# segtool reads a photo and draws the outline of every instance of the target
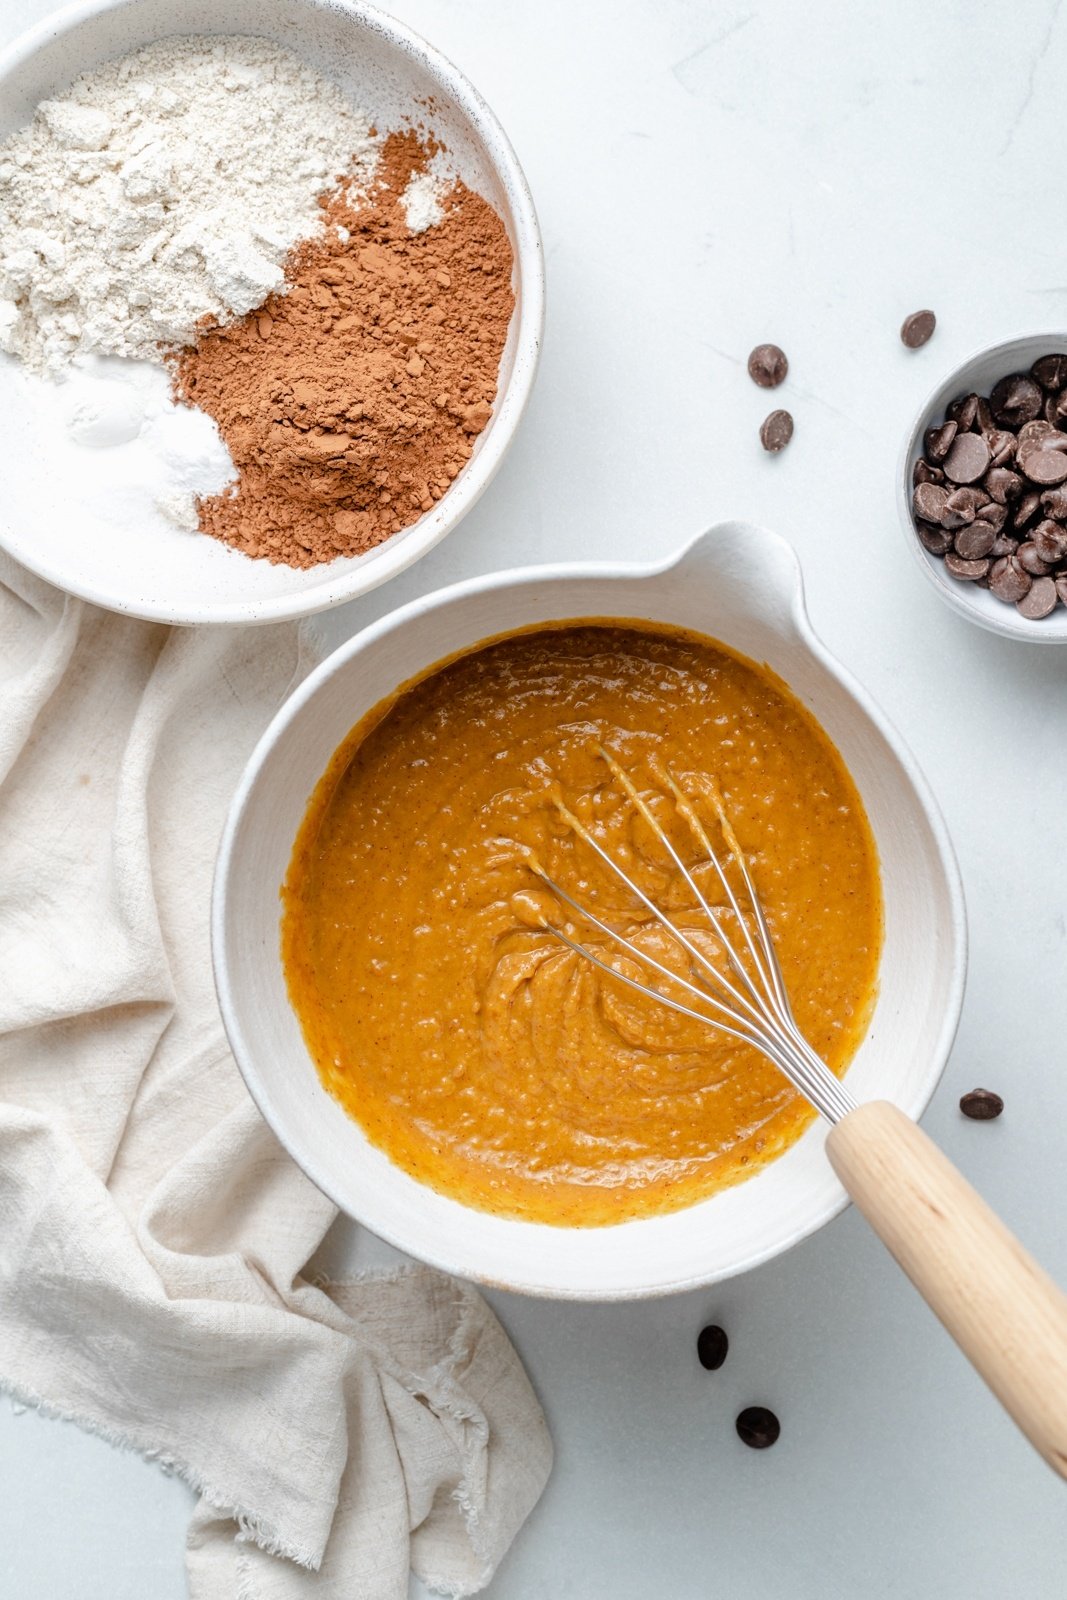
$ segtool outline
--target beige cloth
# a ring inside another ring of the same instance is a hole
[[[259,733],[307,662],[309,638],[291,627],[181,631],[119,618],[66,598],[0,557],[0,1384],[16,1396],[165,1462],[199,1492],[186,1554],[193,1600],[397,1600],[406,1593],[409,1561],[430,1586],[457,1595],[482,1588],[542,1490],[552,1453],[538,1403],[499,1324],[473,1289],[419,1267],[351,1283],[311,1284],[301,1274],[335,1212],[282,1151],[250,1103],[226,1045],[212,987],[208,938],[209,887],[218,834],[235,780]]]

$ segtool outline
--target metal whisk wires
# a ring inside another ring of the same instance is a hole
[[[768,925],[746,858],[731,826],[718,787],[711,783],[709,791],[728,857],[734,861],[744,892],[739,896],[692,803],[663,766],[656,774],[714,873],[739,932],[733,939],[642,795],[614,757],[599,745],[597,749],[627,797],[652,831],[689,888],[718,941],[725,960],[716,963],[638,886],[561,799],[556,802],[563,821],[604,863],[689,957],[691,980],[677,974],[612,927],[553,880],[535,858],[530,866],[555,897],[633,958],[697,1000],[701,1010],[639,981],[607,962],[546,917],[542,926],[568,947],[618,981],[677,1012],[749,1044],[761,1051],[829,1122],[835,1123],[856,1107],[850,1095],[805,1040],[795,1020]]]

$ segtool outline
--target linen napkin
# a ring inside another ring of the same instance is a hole
[[[62,595],[0,556],[0,1387],[167,1465],[199,1493],[186,1547],[191,1600],[398,1600],[407,1593],[409,1562],[429,1586],[455,1596],[481,1589],[542,1491],[552,1452],[539,1404],[501,1327],[474,1289],[419,1267],[343,1283],[311,1283],[302,1273],[335,1212],[281,1149],[251,1103],[227,1047],[212,987],[208,929],[210,881],[221,822],[241,767],[273,711],[312,661],[309,628],[173,630],[108,614]]]

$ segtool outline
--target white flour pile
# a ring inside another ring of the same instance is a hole
[[[284,284],[283,264],[289,248],[319,228],[318,196],[342,174],[371,175],[377,154],[367,121],[329,80],[271,41],[237,37],[168,39],[83,75],[63,98],[41,103],[31,124],[0,145],[0,347],[38,373],[56,375],[78,354],[90,353],[159,360],[158,346],[192,343],[198,320],[207,316],[223,321],[246,314]]]

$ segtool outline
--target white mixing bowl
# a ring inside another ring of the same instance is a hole
[[[418,35],[369,5],[331,0],[85,0],[45,19],[0,55],[0,140],[28,122],[40,100],[63,93],[77,74],[161,38],[192,34],[253,34],[287,47],[332,78],[384,130],[419,120],[441,140],[463,181],[490,201],[504,220],[513,249],[515,302],[492,419],[476,441],[471,460],[440,501],[414,525],[366,553],[302,571],[249,558],[211,538],[147,523],[136,533],[95,516],[90,527],[71,512],[72,492],[41,441],[21,433],[25,408],[12,359],[0,356],[0,413],[8,445],[41,457],[25,492],[15,490],[9,474],[0,477],[0,544],[39,576],[71,592],[115,611],[175,624],[276,621],[323,610],[365,593],[410,566],[445,536],[473,506],[499,467],[529,398],[538,362],[544,315],[543,251],[533,202],[514,151],[490,108],[462,74]]]
[[[256,749],[236,795],[221,845],[213,905],[213,948],[222,1013],[236,1057],[261,1112],[304,1170],[342,1209],[399,1248],[465,1278],[545,1296],[606,1300],[659,1294],[709,1283],[745,1270],[789,1248],[840,1212],[847,1199],[823,1152],[825,1127],[814,1123],[784,1155],[741,1184],[680,1212],[605,1228],[568,1229],[496,1217],[467,1207],[424,1186],[389,1162],[321,1086],[287,997],[279,951],[280,889],[309,796],[340,742],[363,715],[407,679],[492,635],[542,622],[595,617],[646,619],[695,629],[771,666],[819,720],[841,752],[861,792],[880,852],[886,923],[879,996],[867,1036],[847,1074],[857,1101],[883,1097],[918,1116],[937,1084],[955,1034],[965,980],[965,918],[959,875],[942,819],[915,763],[876,707],[818,641],[807,620],[797,559],[782,539],[743,523],[716,527],[664,566],[584,565],[533,568],[476,579],[412,602],[364,630],[326,660],[282,708]]]

